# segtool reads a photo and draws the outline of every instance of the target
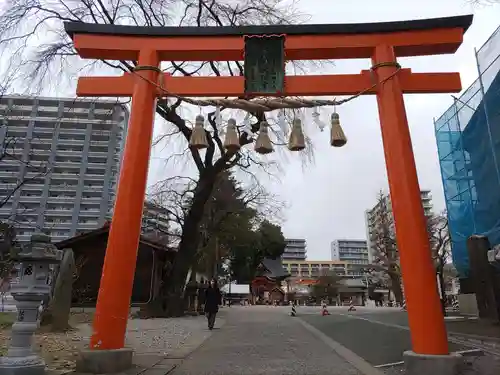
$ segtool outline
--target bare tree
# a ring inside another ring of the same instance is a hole
[[[18,180],[6,187],[5,192],[0,197],[0,208],[5,206],[11,199],[19,189],[21,189],[24,185],[40,178],[47,174],[48,170],[47,166],[45,162],[32,162],[30,157],[33,153],[32,149],[26,159],[15,150],[24,148],[25,140],[14,136],[10,136],[8,130],[8,124],[4,116],[2,127],[0,125],[0,132],[6,133],[0,145],[0,164],[4,165],[10,162],[18,166],[23,164],[26,170],[26,174],[30,176]],[[0,116],[4,115],[0,111]]]
[[[51,222],[44,220],[42,224],[36,224],[37,218],[31,214],[39,212],[40,202],[35,201],[27,202],[24,197],[37,196],[37,193],[25,186],[29,184],[52,184],[52,177],[53,167],[58,165],[58,158],[67,159],[59,153],[62,149],[53,150],[53,137],[61,131],[61,123],[66,120],[83,119],[76,99],[64,102],[64,114],[60,115],[57,110],[49,115],[55,117],[48,122],[42,121],[36,121],[30,135],[28,123],[34,120],[31,109],[25,108],[32,105],[31,100],[21,97],[16,99],[16,95],[10,97],[0,96],[0,167],[3,172],[19,172],[18,177],[1,179],[0,207],[4,207],[15,200],[16,206],[8,217],[3,216],[3,221],[7,222],[18,228],[22,226],[50,235],[50,230],[57,226],[58,219]],[[97,124],[106,123],[113,112],[113,108],[100,112],[101,118],[93,119]],[[80,173],[74,170],[63,171],[75,175]],[[57,150],[55,159],[51,160],[50,154]],[[81,164],[78,160],[74,165],[80,171]],[[97,134],[103,130],[92,130]],[[90,105],[91,101],[86,101]],[[18,234],[23,234],[20,230]],[[66,187],[65,183],[61,185]]]
[[[467,1],[473,5],[477,6],[486,5],[491,5],[500,3],[500,0],[469,0]]]
[[[337,297],[339,293],[339,289],[341,285],[341,279],[334,271],[330,270],[324,270],[322,269],[319,277],[318,278],[317,282],[310,287],[310,293],[312,297],[316,299],[316,303],[317,302],[322,299],[328,299],[330,302]]]
[[[374,263],[377,267],[371,276],[377,278],[379,283],[384,284],[388,281],[389,286],[393,293],[397,303],[403,303],[403,293],[401,283],[401,273],[398,250],[396,240],[394,222],[390,205],[390,198],[380,190],[378,195],[377,204],[373,211],[373,215],[375,222],[373,230],[371,234],[371,242],[374,248]],[[384,280],[385,274],[389,280]]]
[[[168,219],[169,226],[167,234],[170,236],[170,245],[178,247],[182,235],[182,230],[186,216],[188,215],[189,209],[196,185],[198,180],[188,177],[178,176],[173,176],[160,181],[151,186],[148,191],[147,198],[149,202],[157,207],[161,207]]]
[[[1,121],[0,130],[1,137],[0,150],[0,166],[10,165],[16,168],[23,166],[26,172],[24,178],[15,180],[11,183],[5,183],[1,180],[3,193],[0,196],[0,208],[4,207],[11,201],[14,196],[24,185],[34,181],[44,176],[48,170],[45,162],[34,162],[30,160],[31,152],[26,158],[17,151],[24,148],[25,140],[19,137],[10,135],[8,131],[8,121],[6,116],[7,112],[0,110]],[[14,266],[14,262],[12,257],[18,245],[16,238],[16,230],[17,218],[23,214],[29,211],[29,208],[21,206],[14,215],[0,223],[0,285],[4,283],[10,283],[9,278]]]
[[[386,285],[390,287],[395,295],[396,301],[401,303],[403,300],[403,292],[401,286],[401,272],[399,258],[399,254],[395,234],[395,229],[390,200],[389,196],[381,191],[378,196],[378,200],[373,215],[375,219],[375,225],[373,233],[371,233],[371,241],[375,248],[374,261],[375,267],[370,270],[370,279],[375,284]],[[441,300],[445,301],[445,273],[446,265],[450,263],[451,251],[451,239],[449,233],[447,216],[445,211],[439,214],[427,217],[427,228],[432,256],[434,264],[441,286]]]
[[[211,26],[288,23],[300,21],[300,17],[292,3],[279,0],[266,1],[262,0],[233,1],[181,0],[174,1],[144,0],[125,0],[118,2],[109,0],[91,1],[82,0],[64,1],[32,0],[6,1],[0,20],[0,34],[2,51],[10,51],[12,56],[7,66],[16,67],[20,65],[23,69],[11,69],[6,72],[4,83],[11,86],[21,79],[45,85],[52,80],[57,68],[76,73],[72,66],[80,67],[71,41],[65,34],[62,25],[63,21],[87,22],[102,24],[121,24],[145,26],[165,26],[170,25]],[[198,173],[193,186],[191,203],[184,214],[178,254],[175,260],[172,279],[169,283],[169,293],[173,298],[180,295],[180,287],[193,260],[200,240],[199,227],[204,211],[204,207],[210,196],[219,172],[236,167],[248,171],[256,164],[268,169],[274,163],[263,163],[247,149],[237,152],[225,150],[222,145],[221,132],[216,123],[214,112],[208,115],[210,129],[207,133],[208,147],[204,154],[195,149],[187,149],[187,143],[192,132],[186,119],[182,117],[181,99],[170,105],[166,100],[160,100],[157,107],[157,114],[173,127],[174,131],[167,131],[157,142],[176,135],[184,140],[181,153],[190,155]],[[178,75],[195,75],[201,73],[243,75],[243,68],[239,62],[205,62],[197,63],[171,62],[165,66],[165,71]],[[264,113],[251,113],[254,119],[248,132],[240,132],[240,145],[244,146],[253,143],[252,133],[259,131],[259,122],[264,119]],[[136,61],[104,61],[91,66],[95,68],[104,66],[122,71],[132,71]],[[49,32],[53,39],[33,49],[28,48],[43,31]],[[57,76],[67,78],[71,75],[62,73]],[[171,307],[181,304],[171,303]]]
[[[18,245],[16,241],[16,235],[15,228],[11,224],[7,223],[0,223],[0,289],[4,289],[2,287],[9,284],[10,280],[11,273],[14,265],[13,260],[13,256],[15,255]]]
[[[445,266],[450,263],[451,251],[451,240],[449,232],[448,221],[446,212],[428,218],[428,231],[432,255],[434,263],[441,287],[441,295],[440,297],[442,301],[446,301],[446,292],[445,287],[446,283],[445,276]]]
[[[174,242],[173,239],[179,235],[172,227],[172,217],[169,210],[165,207],[166,203],[162,202],[161,199],[150,199],[145,201],[142,220],[142,235],[151,240],[161,244],[167,247],[172,246]]]
[[[33,0],[9,0],[4,2],[3,9],[0,19],[0,47],[4,55],[7,51],[11,56],[6,65],[9,69],[4,72],[4,86],[12,87],[21,80],[36,83],[43,88],[54,82],[56,77],[71,80],[82,71],[105,67],[112,70],[131,72],[136,65],[136,61],[103,61],[84,66],[78,59],[71,40],[64,32],[63,23],[67,21],[103,24],[114,24],[148,26],[235,26],[251,24],[271,24],[299,22],[304,18],[296,10],[293,2],[278,0],[252,0],[238,1],[216,0],[100,0],[96,1],[80,0],[65,1]],[[219,174],[223,171],[237,167],[248,172],[256,164],[268,169],[274,163],[264,163],[245,147],[239,152],[225,151],[221,137],[221,129],[217,126],[214,111],[208,115],[209,129],[206,133],[209,147],[203,152],[186,147],[192,131],[187,121],[182,115],[182,99],[171,104],[166,100],[160,100],[157,106],[157,113],[173,130],[169,129],[156,142],[175,137],[183,140],[180,155],[190,155],[198,175],[190,188],[192,197],[190,205],[183,214],[183,220],[178,252],[173,269],[172,278],[168,283],[169,295],[174,299],[181,295],[181,286],[196,254],[200,240],[199,225],[203,216],[205,204],[209,199]],[[188,76],[202,74],[223,75],[243,75],[243,68],[240,62],[211,62],[191,63],[170,61],[163,69],[173,74]],[[253,143],[252,133],[258,132],[260,121],[264,119],[264,113],[251,113],[253,119],[248,132],[240,132],[240,145],[244,146]],[[43,43],[36,40],[45,32],[49,37]],[[182,305],[172,301],[170,308]],[[274,131],[279,143],[279,129]]]

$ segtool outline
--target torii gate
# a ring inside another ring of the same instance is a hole
[[[472,22],[472,15],[447,18],[364,24],[246,26],[240,27],[140,27],[70,23],[64,24],[81,58],[137,61],[139,70],[119,77],[83,77],[78,80],[77,96],[106,97],[132,97],[132,107],[112,223],[105,258],[94,322],[91,349],[123,349],[135,268],[152,135],[156,99],[166,94],[154,84],[160,81],[169,92],[182,97],[247,97],[248,92],[245,77],[173,77],[159,70],[160,61],[243,61],[245,53],[245,44],[248,36],[281,36],[284,40],[284,52],[289,60],[370,58],[373,64],[372,71],[363,71],[359,74],[287,76],[281,89],[252,93],[261,96],[329,96],[358,94],[372,85],[372,73],[380,84],[363,94],[376,94],[403,278],[414,353],[436,355],[449,354],[447,335],[437,289],[412,147],[403,98],[403,93],[448,93],[461,91],[459,73],[412,73],[410,69],[397,70],[396,57],[416,56],[455,53],[463,40],[463,35]]]

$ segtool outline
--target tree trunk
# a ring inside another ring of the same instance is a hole
[[[446,291],[444,277],[444,265],[441,261],[438,265],[437,269],[437,273],[440,285],[440,298],[442,307],[443,315],[445,316],[447,315],[446,310]]]
[[[447,316],[446,309],[446,293],[444,281],[444,276],[442,272],[438,274],[439,280],[441,287],[441,293],[440,297],[442,308],[443,316]]]
[[[189,268],[193,265],[200,239],[199,225],[203,217],[205,205],[211,196],[217,175],[214,171],[208,171],[201,175],[196,189],[194,193],[192,204],[184,221],[182,229],[182,234],[177,253],[173,265],[172,271],[169,276],[164,285],[164,291],[163,295],[165,299],[166,316],[182,316],[184,308],[184,302],[182,297],[186,279]]]
[[[391,272],[389,272],[389,276],[391,281],[391,288],[395,297],[397,303],[402,304],[403,302],[403,294],[401,286],[401,278],[399,274]]]

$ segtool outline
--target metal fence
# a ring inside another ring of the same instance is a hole
[[[466,240],[472,234],[487,235],[492,245],[500,244],[500,61],[500,26],[479,50],[475,51],[479,78],[459,97],[455,98],[454,104],[434,123],[439,158],[452,243],[452,254],[453,262],[461,277],[468,277],[469,264]]]

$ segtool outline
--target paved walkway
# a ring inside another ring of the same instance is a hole
[[[226,322],[222,327],[216,326],[211,337],[174,369],[171,375],[178,375],[285,375],[362,375],[362,373],[333,350],[333,346],[324,341],[313,329],[309,328],[299,319],[288,316],[283,313],[283,309],[270,307],[251,306],[224,308],[222,314]]]

